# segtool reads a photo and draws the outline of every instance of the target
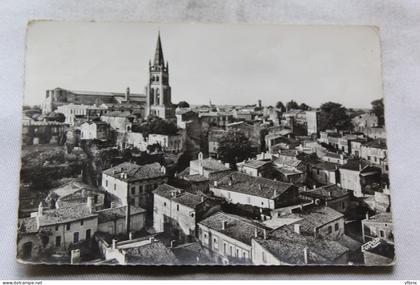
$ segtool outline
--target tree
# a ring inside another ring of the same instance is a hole
[[[137,132],[141,132],[145,138],[150,134],[174,135],[176,135],[178,132],[177,126],[173,123],[162,119],[158,117],[154,117],[152,116],[147,119],[147,121],[138,127],[136,127],[133,131],[135,130]]]
[[[336,128],[340,130],[343,130],[351,128],[351,120],[347,113],[347,111],[345,107],[338,103],[332,102],[328,102],[320,105],[321,115],[321,129],[325,130],[326,129],[332,129]]]
[[[299,109],[299,106],[297,102],[293,100],[292,100],[286,104],[286,109],[288,110],[295,109]]]
[[[312,109],[309,107],[311,106],[306,105],[308,104],[302,103],[299,105],[299,109],[305,111]]]
[[[189,108],[190,107],[189,103],[188,103],[185,101],[181,101],[178,103],[178,107],[181,108]]]
[[[281,112],[285,112],[286,110],[285,106],[284,105],[281,101],[278,101],[276,104],[276,108],[281,110]]]
[[[241,132],[236,130],[229,130],[220,138],[218,150],[218,154],[221,160],[225,163],[229,163],[232,169],[236,168],[236,163],[244,160],[249,158],[251,155],[252,148],[250,140]]]
[[[379,126],[383,126],[385,122],[384,121],[384,108],[383,99],[378,99],[371,102],[372,108],[373,113],[378,117],[378,122]]]

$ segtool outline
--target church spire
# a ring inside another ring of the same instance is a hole
[[[160,30],[158,33],[158,36],[156,48],[155,52],[154,61],[153,60],[154,65],[159,66],[164,65],[164,60],[161,41],[160,34]]]

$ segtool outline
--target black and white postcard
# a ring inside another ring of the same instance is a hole
[[[22,142],[17,233],[17,260],[29,264],[122,265],[342,265],[386,266],[394,264],[394,244],[382,81],[379,29],[367,26],[297,26],[289,25],[125,23],[31,21],[28,26],[26,49],[24,103],[22,110]]]

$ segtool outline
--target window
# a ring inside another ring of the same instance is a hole
[[[58,247],[61,246],[61,236],[56,236],[55,244],[57,248]]]
[[[218,249],[218,247],[217,238],[215,238],[214,237],[213,242],[214,249]]]
[[[176,206],[177,211],[179,211],[179,205]]]
[[[335,231],[338,231],[339,229],[339,223],[336,223],[335,226]]]
[[[114,183],[114,190],[116,190],[116,183]]]
[[[368,160],[370,161],[371,160],[371,156],[367,156]]]
[[[195,215],[193,211],[190,215],[190,216],[194,218]]]
[[[58,231],[59,227],[59,225],[55,225],[55,231]]]
[[[106,187],[108,187],[108,180],[106,180],[105,183]]]
[[[78,243],[79,241],[79,232],[75,232],[73,235],[73,243]]]
[[[66,230],[70,230],[71,226],[70,222],[69,224],[68,222],[66,225]]]
[[[266,258],[264,250],[262,253],[262,259],[263,263],[266,263]]]
[[[90,239],[91,237],[91,231],[92,230],[88,229],[86,231],[86,239]]]
[[[317,173],[318,176],[320,174],[320,170],[318,169],[316,169]]]
[[[328,232],[329,234],[332,233],[332,226],[328,226]]]
[[[166,202],[163,203],[164,207],[166,207]]]
[[[81,220],[80,223],[82,227],[84,224],[84,220]]]
[[[345,205],[346,206],[345,202],[341,202],[341,208],[344,209],[345,209]]]
[[[385,234],[383,230],[379,230],[379,234],[381,238],[384,238],[385,236]]]
[[[223,251],[225,255],[226,253],[226,248],[227,246],[225,242],[224,244],[224,250]]]
[[[134,195],[135,195],[135,187],[132,187],[131,190],[131,194]]]

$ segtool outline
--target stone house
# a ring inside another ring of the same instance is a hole
[[[361,145],[361,148],[360,157],[366,160],[371,164],[382,166],[387,157],[387,148],[386,141],[383,139],[375,139],[375,140],[367,142]]]
[[[363,241],[366,242],[370,241],[376,238],[379,238],[386,241],[390,243],[394,243],[394,239],[392,226],[393,226],[391,213],[387,212],[388,213],[380,213],[370,217],[367,216],[366,219],[362,220],[362,231]]]
[[[345,190],[335,184],[324,186],[312,189],[305,189],[299,192],[300,198],[306,201],[313,201],[319,205],[327,206],[339,212],[344,213],[346,212],[350,205],[350,201],[351,195]]]
[[[365,193],[366,187],[375,183],[379,183],[381,175],[381,170],[376,167],[370,166],[365,162],[361,160],[350,160],[344,165],[339,168],[340,180],[341,187],[345,189],[353,191],[353,195],[356,197],[362,197]]]
[[[180,240],[190,242],[194,240],[196,236],[196,224],[202,217],[205,212],[209,209],[210,205],[206,203],[206,199],[204,196],[196,195],[166,184],[162,184],[157,189],[153,191],[154,195],[154,212],[153,225],[156,232],[166,232],[173,236],[176,240]]]
[[[234,215],[222,212],[218,212],[197,223],[198,229],[198,237],[199,241],[204,248],[206,252],[212,259],[218,263],[227,264],[250,264],[252,259],[251,241],[253,237],[263,236],[268,229],[263,225],[247,219]]]
[[[158,163],[139,165],[127,162],[125,162],[104,171],[102,175],[102,187],[105,191],[119,199],[122,205],[130,205],[140,207],[147,210],[150,216],[153,212],[153,195],[152,191],[162,184],[167,182],[166,168]]]
[[[263,209],[274,209],[295,204],[298,198],[298,191],[297,187],[290,183],[286,183],[259,177],[255,177],[239,172],[233,172],[215,181],[210,187],[210,191],[217,197],[225,199],[228,203],[254,206]]]
[[[127,233],[126,223],[127,211],[127,206],[122,206],[118,207],[113,207],[97,211],[96,214],[98,214],[98,231],[112,235],[118,235]],[[137,232],[141,230],[145,227],[146,221],[146,210],[142,208],[134,206],[130,206],[129,214],[130,216],[130,226],[129,228],[131,233]]]

